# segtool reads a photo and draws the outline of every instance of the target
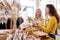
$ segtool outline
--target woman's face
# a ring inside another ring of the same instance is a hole
[[[36,14],[35,15],[37,18],[41,16],[41,11],[40,10],[36,10]]]
[[[49,8],[47,7],[46,6],[45,11],[46,15],[50,14],[49,13]]]

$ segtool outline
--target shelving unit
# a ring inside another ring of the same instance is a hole
[[[16,21],[19,16],[18,12],[19,14],[19,9],[18,11],[19,7],[18,9],[18,3],[16,3],[16,6],[13,2],[12,4],[14,5],[9,5],[7,1],[4,1],[6,5],[6,7],[3,3],[2,1],[0,4],[0,9],[2,12],[3,13],[0,12],[0,21],[6,21],[6,25],[7,23],[8,18],[11,18],[10,26],[10,30],[12,28],[15,28],[16,26]],[[7,10],[7,14],[5,13]],[[14,2],[15,2],[15,1],[14,0]],[[3,7],[3,8],[2,9],[2,7]],[[13,20],[13,23],[12,22]],[[13,27],[12,26],[13,24]],[[7,27],[6,26],[6,28],[7,28]]]

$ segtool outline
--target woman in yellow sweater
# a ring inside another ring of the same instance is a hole
[[[59,22],[59,17],[57,12],[55,8],[52,4],[47,4],[46,7],[45,11],[47,15],[48,14],[50,17],[50,18],[45,28],[41,23],[36,22],[37,26],[42,30],[47,33],[48,33],[48,34],[50,37],[55,39],[55,33],[57,26],[57,25]]]

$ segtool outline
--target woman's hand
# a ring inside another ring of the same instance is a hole
[[[38,27],[39,22],[35,21],[32,22],[34,23],[32,23],[35,28],[36,26],[39,30],[43,30],[42,29]]]
[[[37,21],[34,21],[32,22],[33,26],[37,26],[38,21],[37,23]]]
[[[29,23],[31,21],[33,21],[33,19],[29,17],[28,18]]]

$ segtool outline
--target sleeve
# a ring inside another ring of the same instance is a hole
[[[45,27],[41,24],[39,23],[37,24],[39,28],[43,30],[44,32],[49,33],[54,24],[54,18],[51,18],[49,21],[48,25]]]

